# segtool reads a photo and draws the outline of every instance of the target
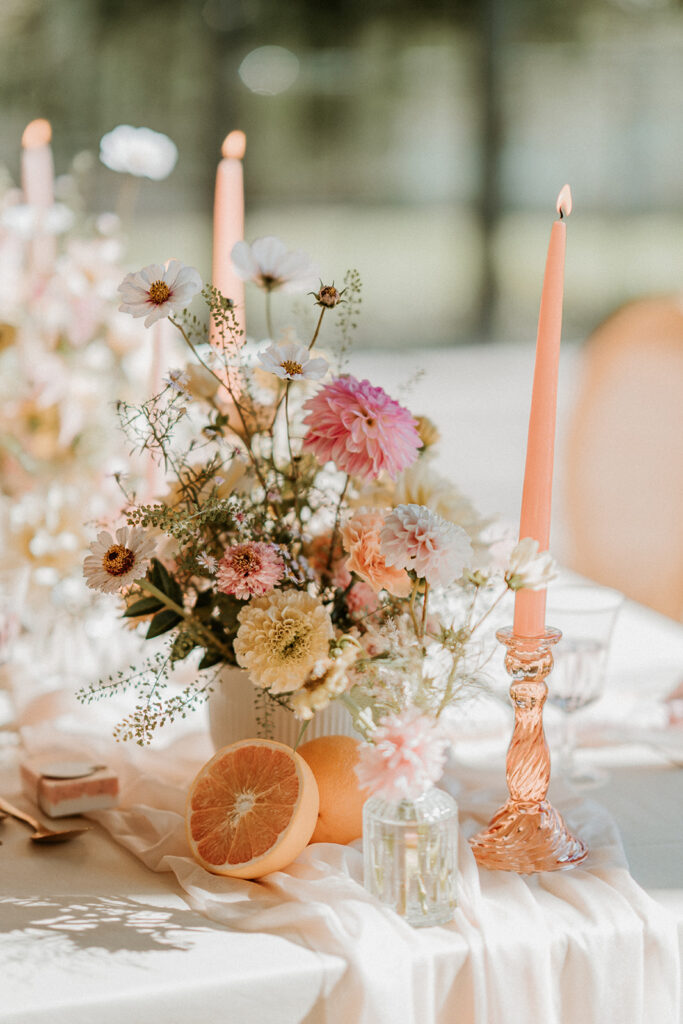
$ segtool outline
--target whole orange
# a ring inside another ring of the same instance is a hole
[[[359,741],[344,735],[332,735],[311,740],[296,750],[310,767],[318,785],[319,795],[319,810],[317,823],[310,842],[329,842],[346,844],[362,836],[362,809],[368,794],[361,789],[354,769],[358,758]]]

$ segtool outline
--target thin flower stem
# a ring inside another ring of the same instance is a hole
[[[271,293],[270,289],[267,289],[265,295],[265,313],[267,332],[268,336],[271,340],[275,340],[274,338],[271,308]]]
[[[316,341],[320,331],[324,315],[326,311],[326,307],[322,306],[321,313],[319,319],[312,338],[310,344],[309,342],[308,350],[311,351]]]
[[[342,505],[350,480],[350,474],[347,474],[343,489],[340,495],[336,510],[334,523],[326,567],[326,572],[329,576],[334,556],[335,546],[339,529],[339,523]]]
[[[310,719],[302,722],[301,726],[294,745],[293,749],[296,750],[300,744],[307,729],[310,723]]]
[[[425,632],[425,628],[427,609],[429,593],[429,584],[425,579],[425,587],[424,594],[422,615],[421,624],[421,629],[420,638],[424,640]]]
[[[212,634],[199,625],[194,617],[160,590],[148,580],[142,578],[134,581],[140,588],[155,597],[168,608],[174,611],[183,618],[193,633],[206,644],[218,650],[232,661],[234,656],[232,650]]]
[[[285,397],[285,415],[287,439],[290,458],[291,474],[291,479],[294,499],[295,511],[295,515],[298,522],[301,523],[299,503],[298,484],[298,466],[293,453],[290,425],[288,400],[289,396],[290,383],[289,379],[286,384]]]
[[[412,622],[416,637],[416,638],[420,639],[420,632],[415,612],[415,602],[419,586],[419,579],[414,582],[410,597],[409,606],[409,612]]]
[[[251,445],[251,435],[241,407],[228,381],[220,378],[204,360],[180,323],[169,316],[169,321],[176,327],[199,362],[215,379],[221,387],[227,391],[236,409],[245,433],[244,442],[256,475],[263,488],[267,492],[268,488]]]
[[[479,628],[504,597],[510,589],[508,585],[506,585],[505,589],[501,592],[485,613],[471,629],[470,632],[472,633]]]

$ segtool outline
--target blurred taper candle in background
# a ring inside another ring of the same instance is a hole
[[[22,138],[21,178],[25,202],[33,208],[36,226],[34,239],[31,244],[32,264],[34,272],[43,274],[49,272],[53,264],[56,251],[54,237],[41,230],[41,221],[47,210],[54,204],[54,165],[51,145],[52,130],[49,121],[41,118],[31,121],[24,130]]]
[[[234,301],[236,321],[243,332],[246,328],[245,309],[245,284],[235,273],[232,266],[231,253],[235,244],[244,239],[244,208],[243,159],[246,147],[246,136],[241,130],[232,130],[222,144],[222,158],[217,169],[215,193],[212,276],[213,285],[226,297]]]

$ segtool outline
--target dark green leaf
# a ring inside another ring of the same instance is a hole
[[[201,670],[209,668],[219,663],[224,660],[224,656],[220,653],[214,650],[206,651],[199,664],[197,669]]]
[[[168,572],[163,564],[157,559],[152,559],[152,569],[149,577],[152,584],[177,604],[182,605],[183,601],[182,591],[178,583]]]
[[[177,625],[183,620],[181,616],[171,609],[165,609],[154,616],[145,637],[150,639],[166,633]]]
[[[135,617],[154,613],[165,607],[156,597],[150,596],[139,600],[127,608],[124,613],[124,617]]]

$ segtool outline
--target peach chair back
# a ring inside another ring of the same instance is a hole
[[[569,545],[568,561],[571,568],[673,618],[683,622],[683,297],[652,297],[627,304],[608,318],[586,342],[582,384],[568,435],[566,478]]]

